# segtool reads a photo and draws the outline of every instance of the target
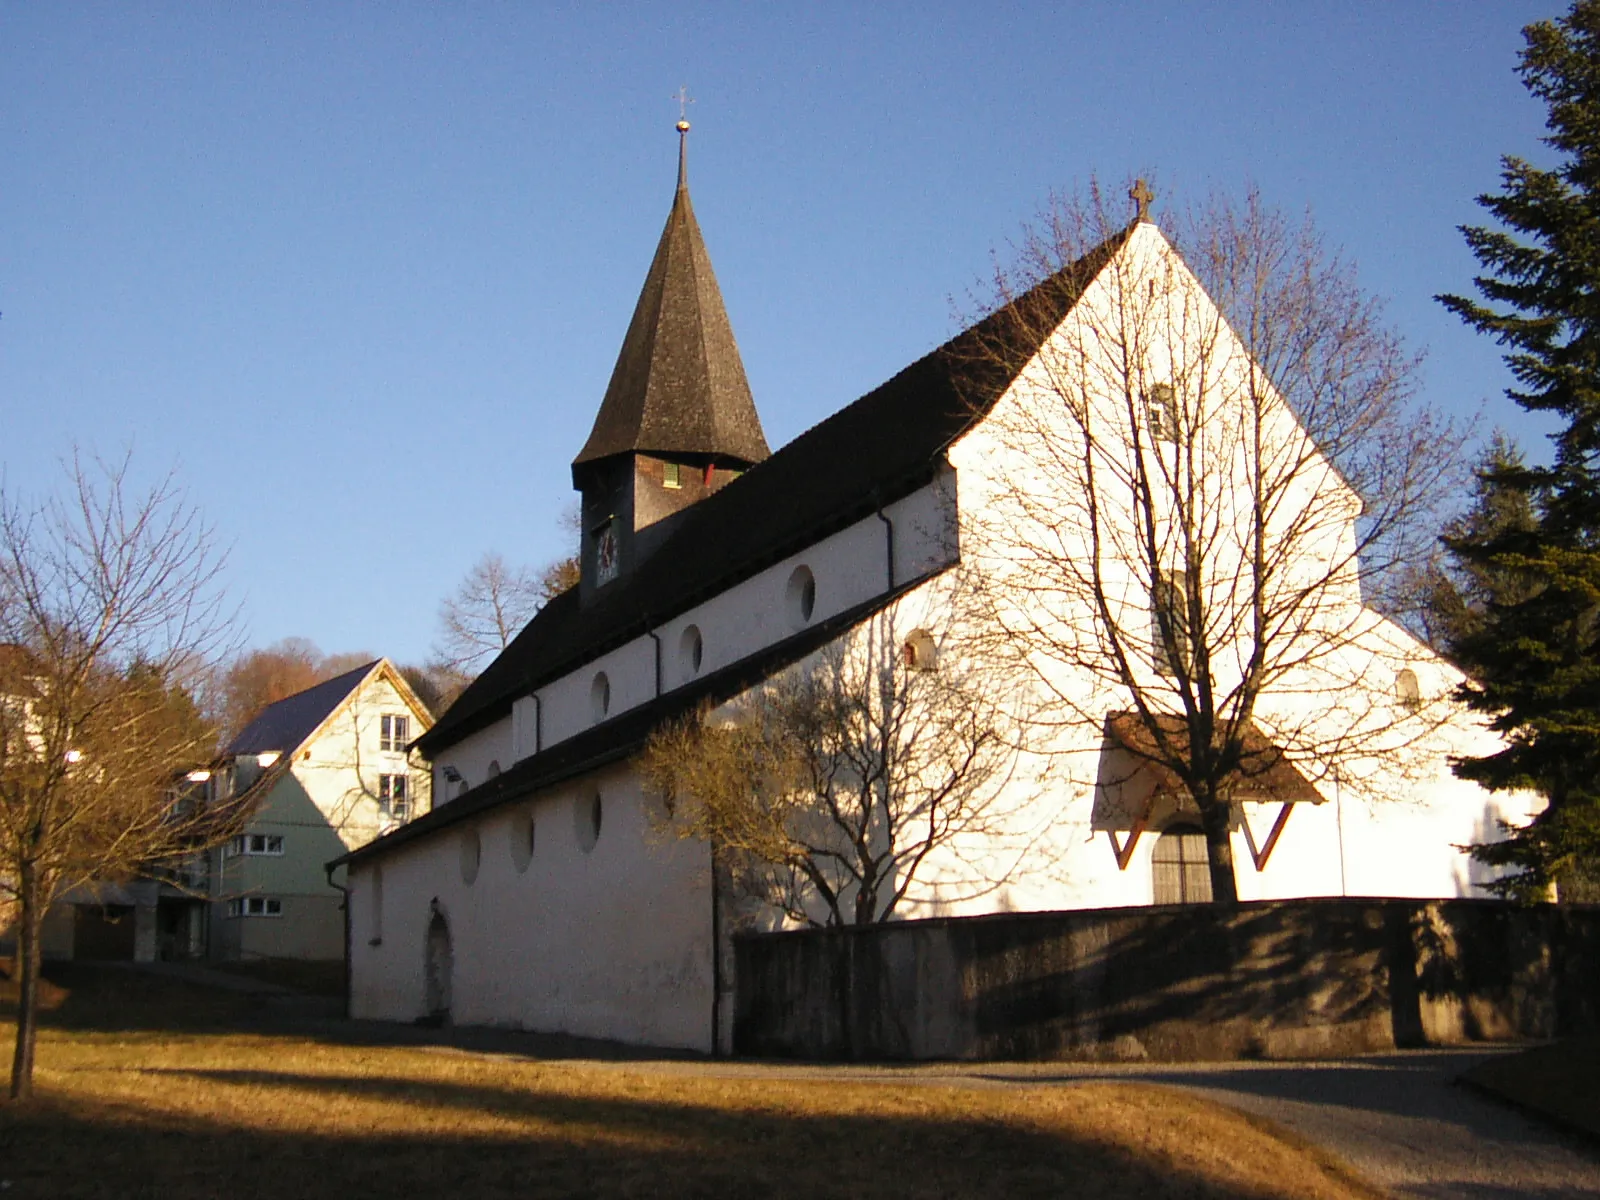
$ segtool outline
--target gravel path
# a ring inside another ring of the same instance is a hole
[[[900,1067],[689,1061],[634,1061],[617,1067],[749,1077],[819,1078],[885,1082],[911,1086],[936,1084],[981,1087],[1053,1084],[1067,1086],[1091,1080],[1118,1079],[1180,1087],[1233,1107],[1271,1119],[1342,1159],[1368,1180],[1400,1197],[1472,1200],[1567,1200],[1600,1196],[1600,1148],[1560,1132],[1455,1082],[1466,1069],[1497,1052],[1475,1048],[1409,1051],[1328,1062],[1169,1064],[929,1064]]]

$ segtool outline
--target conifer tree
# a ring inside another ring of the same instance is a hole
[[[1506,465],[1488,476],[1491,487],[1536,498],[1532,522],[1490,523],[1446,542],[1459,563],[1506,585],[1485,598],[1485,612],[1460,636],[1455,653],[1472,675],[1461,696],[1472,709],[1488,714],[1507,743],[1499,753],[1458,763],[1457,773],[1495,790],[1534,788],[1546,797],[1549,808],[1528,827],[1509,831],[1509,840],[1473,848],[1479,860],[1514,869],[1499,890],[1534,898],[1546,893],[1550,884],[1578,881],[1600,843],[1600,0],[1576,0],[1566,17],[1527,26],[1519,72],[1527,89],[1548,106],[1546,143],[1558,153],[1558,164],[1547,171],[1510,155],[1502,160],[1502,192],[1478,198],[1502,228],[1469,227],[1462,230],[1483,271],[1474,281],[1482,300],[1443,295],[1440,300],[1469,324],[1502,342],[1516,384],[1507,394],[1529,412],[1549,413],[1563,420],[1550,466]]]

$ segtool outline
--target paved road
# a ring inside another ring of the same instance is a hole
[[[1568,1200],[1600,1196],[1600,1151],[1454,1082],[1463,1071],[1496,1052],[1451,1049],[1401,1052],[1338,1061],[1305,1063],[1128,1064],[934,1064],[903,1067],[849,1067],[719,1062],[632,1062],[626,1068],[761,1077],[818,1078],[984,1087],[1050,1084],[1068,1086],[1090,1080],[1122,1079],[1180,1087],[1277,1122],[1342,1158],[1366,1178],[1400,1197],[1472,1200]]]

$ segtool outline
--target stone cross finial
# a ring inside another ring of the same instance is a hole
[[[1154,200],[1154,195],[1143,178],[1139,178],[1129,192],[1129,198],[1135,202],[1136,210],[1134,217],[1134,223],[1149,221],[1149,205]]]

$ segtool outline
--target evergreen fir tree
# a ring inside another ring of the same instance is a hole
[[[1484,272],[1474,280],[1483,302],[1452,295],[1439,298],[1453,311],[1509,348],[1505,358],[1518,384],[1507,394],[1528,411],[1552,413],[1563,420],[1549,467],[1512,466],[1490,473],[1490,486],[1535,499],[1532,522],[1465,530],[1447,543],[1458,563],[1491,583],[1480,619],[1469,620],[1453,651],[1471,675],[1461,697],[1475,710],[1489,714],[1507,746],[1495,755],[1458,762],[1457,773],[1495,790],[1534,788],[1549,800],[1545,813],[1504,841],[1473,848],[1479,860],[1514,869],[1501,891],[1537,898],[1553,883],[1578,884],[1600,847],[1600,0],[1576,0],[1566,17],[1527,26],[1519,73],[1530,92],[1548,106],[1546,143],[1560,154],[1558,166],[1546,171],[1512,156],[1502,160],[1502,193],[1478,198],[1503,227],[1462,229]]]

